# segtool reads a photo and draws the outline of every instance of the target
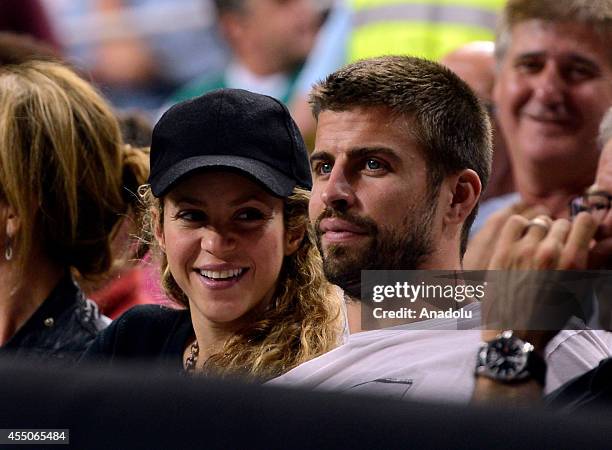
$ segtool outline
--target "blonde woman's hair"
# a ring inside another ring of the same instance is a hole
[[[286,232],[290,233],[300,230],[306,230],[298,250],[284,259],[275,294],[266,309],[248,325],[228,340],[222,350],[208,359],[204,367],[205,372],[220,375],[239,375],[260,380],[266,380],[280,375],[302,363],[327,352],[339,344],[342,329],[341,298],[335,288],[326,281],[322,268],[322,259],[316,247],[312,227],[308,220],[308,204],[310,195],[308,191],[296,187],[292,195],[284,199],[284,224]],[[168,296],[185,307],[189,307],[189,300],[173,278],[164,253],[160,252],[161,261],[162,285]],[[148,187],[142,192],[149,211],[147,216],[148,222],[146,226],[152,239],[155,227],[163,227],[163,199],[156,199]]]
[[[20,222],[20,228],[13,243],[16,264],[23,271],[27,257],[32,250],[34,240],[40,242],[46,255],[57,264],[77,270],[77,275],[87,278],[102,274],[110,268],[113,262],[110,244],[118,224],[138,202],[136,192],[139,185],[145,182],[148,175],[148,159],[146,153],[123,145],[118,124],[111,109],[93,87],[70,69],[58,63],[37,61],[0,68],[0,198],[15,210]]]

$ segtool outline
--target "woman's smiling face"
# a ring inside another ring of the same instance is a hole
[[[297,249],[297,244],[287,239],[283,219],[283,200],[270,194],[260,185],[246,177],[229,171],[195,172],[177,184],[163,199],[164,210],[162,225],[155,234],[166,254],[170,271],[178,285],[188,297],[192,314],[197,314],[206,322],[225,325],[240,324],[243,317],[259,305],[266,305],[274,293],[284,257]]]

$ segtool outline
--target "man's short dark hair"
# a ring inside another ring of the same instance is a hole
[[[464,169],[472,169],[479,175],[484,192],[489,177],[492,151],[490,122],[484,107],[465,82],[447,68],[434,62],[410,56],[385,56],[359,61],[340,69],[315,86],[310,98],[313,113],[317,119],[321,111],[345,111],[355,107],[387,107],[398,117],[407,117],[411,127],[405,131],[417,139],[429,168],[428,179],[430,193],[437,192],[444,177]],[[461,255],[465,252],[470,228],[477,213],[477,206],[466,219],[462,230],[461,243]]]

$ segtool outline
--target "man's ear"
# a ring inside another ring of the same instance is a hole
[[[471,169],[465,169],[447,178],[446,182],[449,189],[449,201],[446,206],[446,211],[444,215],[444,225],[459,224],[463,223],[477,205],[481,193],[482,187],[480,179],[477,173]]]
[[[160,248],[165,252],[166,250],[165,243],[165,239],[163,231],[163,218],[159,216],[160,212],[157,208],[151,209],[152,220],[154,225],[153,228],[155,238]]]
[[[285,236],[285,241],[284,256],[290,256],[298,250],[306,232],[306,225],[303,226],[290,231],[286,231]]]

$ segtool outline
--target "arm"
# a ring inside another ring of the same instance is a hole
[[[543,303],[552,304],[559,300],[555,282],[563,270],[586,269],[590,245],[597,227],[590,215],[583,212],[571,223],[564,219],[554,221],[541,216],[531,221],[519,216],[512,216],[503,227],[489,265],[489,270],[498,270],[497,289],[483,304],[483,341],[490,341],[508,327],[499,325],[512,325],[516,336],[534,346],[534,352],[542,357],[546,345],[555,335],[569,317],[569,313],[564,310],[555,315],[553,323],[546,316],[546,331],[534,331],[533,323],[538,323],[538,310]],[[539,402],[544,386],[532,379],[508,383],[478,375],[472,401],[476,403],[499,403],[521,405]],[[534,280],[538,282],[544,281],[554,289],[536,289],[528,282]]]
[[[518,384],[504,384],[494,380],[483,377],[477,377],[474,391],[472,399],[472,403],[499,406],[511,406],[515,407],[528,406],[540,403],[543,392],[543,387],[538,382],[531,380]]]

